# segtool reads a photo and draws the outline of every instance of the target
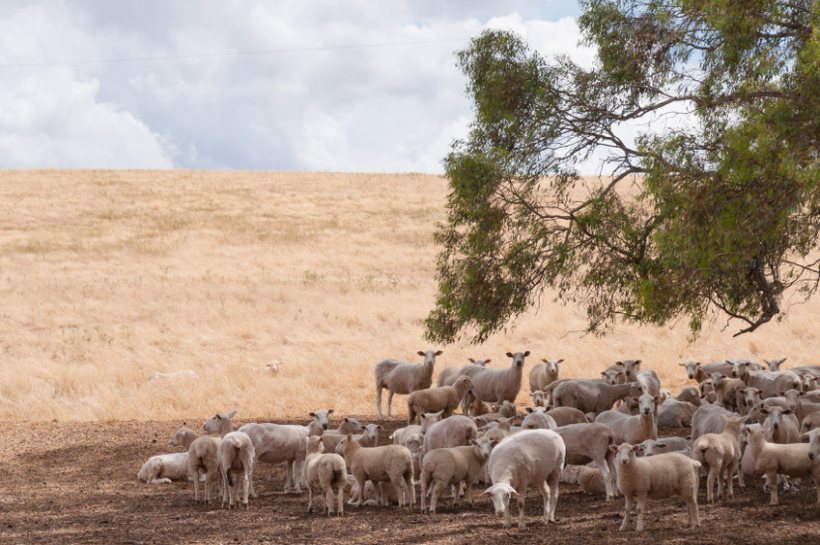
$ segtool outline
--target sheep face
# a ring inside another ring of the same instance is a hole
[[[782,416],[792,414],[792,409],[786,409],[780,406],[776,406],[766,407],[764,406],[760,408],[760,412],[765,415],[773,430],[777,431],[780,427],[782,423]]]
[[[628,381],[636,381],[636,375],[640,370],[640,364],[642,360],[622,360],[615,363],[616,366],[623,367],[624,373]]]
[[[342,420],[349,426],[350,430],[354,433],[361,433],[363,429],[362,423],[354,418],[346,417]]]
[[[226,425],[225,421],[229,422],[228,426],[230,426],[230,422],[237,412],[236,410],[229,413],[217,413],[204,422],[203,427],[207,434],[220,434]]]
[[[374,445],[376,444],[380,431],[383,430],[383,426],[375,424],[367,424],[364,429],[363,436],[372,441],[373,441]]]
[[[680,366],[685,368],[687,376],[690,380],[694,380],[696,376],[699,367],[701,367],[701,363],[694,361],[686,361],[688,362],[679,363]]]
[[[509,510],[509,502],[511,497],[519,495],[515,489],[510,485],[506,483],[498,483],[490,487],[481,494],[489,496],[492,500],[495,512],[498,517],[504,516]]]
[[[481,360],[475,360],[471,358],[468,358],[468,361],[472,364],[477,366],[484,367],[493,360],[489,359]]]
[[[611,445],[609,446],[610,450],[615,453],[615,464],[619,463],[625,466],[631,464],[635,461],[637,455],[643,452],[643,448],[642,445],[632,445],[628,443],[623,443],[619,446]]]
[[[656,404],[657,398],[651,395],[647,394],[643,394],[639,397],[638,404],[638,410],[639,414],[643,415],[647,415],[652,414],[655,408]]]
[[[440,411],[436,413],[425,413],[420,416],[421,433],[424,433],[435,423],[441,420],[443,416],[443,411]]]
[[[559,372],[559,364],[565,360],[561,359],[542,359],[542,361],[546,366],[546,368],[549,374],[557,375]]]
[[[329,427],[329,423],[328,416],[334,412],[334,409],[330,409],[323,409],[315,411],[309,413],[316,425],[323,430],[327,430]]]
[[[440,355],[444,352],[440,350],[437,351],[429,350],[427,351],[419,351],[416,353],[424,358],[423,365],[425,367],[432,367],[435,363],[435,358]]]
[[[742,378],[747,375],[748,375],[749,371],[750,362],[746,361],[739,361],[737,360],[733,361],[727,360],[727,364],[728,363],[732,364],[732,377],[738,378]]]
[[[525,358],[530,355],[530,351],[526,351],[524,352],[519,352],[513,353],[507,351],[506,356],[512,358],[512,362],[511,367],[519,369],[524,368]]]
[[[537,390],[531,393],[532,402],[534,406],[539,407],[545,407],[545,397],[543,391]]]
[[[779,370],[780,366],[785,362],[787,358],[783,358],[776,360],[763,360],[767,365],[770,371],[774,372]]]
[[[487,437],[482,437],[477,440],[471,440],[472,444],[478,447],[482,456],[483,456],[485,460],[488,460],[492,451],[499,441],[495,439],[491,439]]]
[[[625,376],[623,372],[619,370],[609,369],[601,372],[601,376],[606,383],[612,385],[620,384],[625,382]]]
[[[761,393],[759,389],[752,387],[748,387],[740,390],[743,396],[746,407],[752,407],[761,402]]]
[[[808,433],[809,434],[804,434],[803,438],[808,438],[809,442],[809,451],[808,456],[810,460],[820,460],[820,429],[815,429]]]

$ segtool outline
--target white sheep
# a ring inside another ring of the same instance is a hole
[[[540,363],[536,363],[529,372],[528,379],[531,392],[542,391],[546,386],[559,379],[560,369],[559,364],[563,362],[563,358],[559,359],[542,359]]]
[[[656,439],[658,435],[654,412],[658,398],[649,394],[643,394],[638,398],[639,404],[638,415],[627,415],[618,411],[610,410],[602,412],[596,417],[595,422],[605,424],[613,430],[616,444],[625,443],[637,444],[647,439]]]
[[[584,413],[573,407],[557,407],[546,411],[546,415],[552,418],[555,422],[557,426],[565,426],[571,424],[584,423],[588,423],[589,421]]]
[[[693,415],[692,420],[691,435],[693,444],[702,435],[709,433],[721,433],[725,425],[725,417],[731,417],[733,413],[717,405],[709,404],[704,404],[697,409]]]
[[[715,502],[714,487],[717,481],[717,498],[723,499],[724,495],[724,482],[727,498],[733,498],[733,476],[740,462],[741,456],[740,441],[741,423],[743,419],[737,416],[725,417],[724,430],[720,433],[708,433],[701,436],[693,443],[692,449],[693,459],[708,467],[709,471],[707,478],[707,501],[711,503]]]
[[[374,424],[367,424],[361,434],[353,434],[354,439],[358,440],[362,445],[368,447],[377,445],[379,433],[384,429],[383,426]],[[341,439],[349,433],[329,432],[322,433],[321,438],[325,452],[335,452]]]
[[[312,512],[314,489],[321,489],[325,495],[326,511],[327,515],[332,515],[334,498],[338,501],[336,512],[339,516],[343,515],[344,507],[344,490],[347,484],[347,467],[343,457],[334,453],[324,453],[324,448],[320,436],[313,436],[308,439],[304,468],[306,485],[308,489],[308,512]]]
[[[615,363],[616,366],[623,366],[626,381],[631,382],[638,382],[643,386],[644,392],[658,398],[660,394],[660,381],[654,370],[640,370],[641,360],[623,360]]]
[[[168,444],[175,446],[182,446],[186,452],[156,455],[150,457],[142,466],[137,475],[138,479],[148,484],[169,484],[175,481],[183,481],[187,479],[188,473],[188,449],[197,436],[195,432],[189,428],[181,427],[172,437]]]
[[[183,428],[178,429],[169,441],[169,445],[182,447],[187,452],[190,445],[199,435],[194,431],[186,426],[181,427]]]
[[[797,418],[790,409],[779,406],[765,407],[759,409],[761,414],[765,416],[765,420],[762,424],[767,440],[776,443],[782,444],[799,442],[800,438],[800,427]]]
[[[555,511],[559,494],[559,483],[565,460],[566,451],[563,439],[555,431],[540,429],[536,430],[525,430],[510,436],[494,448],[487,463],[492,485],[482,493],[491,497],[497,516],[504,515],[504,528],[511,527],[511,514],[509,504],[511,496],[517,496],[519,512],[519,529],[526,529],[524,507],[528,490],[532,487],[537,489],[543,496],[543,515],[545,524],[555,521]]]
[[[247,509],[250,482],[254,470],[256,455],[252,441],[246,433],[238,431],[228,433],[223,437],[218,450],[218,460],[223,482],[223,508],[227,499],[228,509],[233,508],[234,504],[238,498]],[[241,496],[238,494],[241,484]]]
[[[677,364],[684,368],[690,380],[695,380],[699,383],[702,383],[708,379],[712,373],[718,372],[728,376],[732,371],[732,362],[723,361],[705,364],[695,361],[689,361]]]
[[[426,453],[422,462],[421,473],[421,511],[426,512],[426,497],[432,486],[432,495],[430,505],[430,513],[436,513],[437,502],[440,491],[448,485],[452,487],[453,497],[453,507],[455,507],[458,496],[458,490],[463,484],[468,502],[472,507],[473,501],[471,490],[473,483],[479,479],[487,459],[491,454],[494,444],[489,440],[483,440],[473,440],[471,445],[449,448],[442,448]]]
[[[415,490],[414,485],[412,455],[408,449],[400,445],[390,445],[367,448],[361,446],[352,436],[348,435],[340,442],[339,447],[348,466],[358,482],[360,490],[364,491],[365,481],[369,480],[375,483],[389,482],[400,492],[399,505],[415,505]],[[361,505],[361,498],[356,505]]]
[[[779,393],[793,388],[798,390],[802,390],[802,380],[797,374],[791,371],[771,372],[752,370],[751,365],[748,361],[736,361],[733,365],[732,376],[740,379],[744,382],[746,386],[751,386],[760,389],[763,397],[770,397],[778,395]]]
[[[569,464],[585,464],[589,462],[594,462],[601,472],[603,476],[607,501],[615,497],[614,468],[612,464],[612,455],[608,447],[614,444],[614,435],[611,429],[603,424],[589,423],[587,424],[574,424],[558,427],[555,431],[561,436],[565,446],[565,461]]]
[[[445,368],[441,370],[437,378],[436,384],[438,387],[451,386],[458,376],[465,375],[470,376],[469,369],[475,369],[478,367],[484,367],[493,360],[489,359],[481,360],[475,360],[472,358],[467,359],[470,363],[466,366],[460,368],[452,367]]]
[[[387,359],[378,363],[375,368],[376,399],[378,418],[383,418],[381,406],[382,390],[386,388],[388,392],[387,406],[388,412],[388,417],[392,417],[392,399],[394,394],[409,394],[416,390],[428,388],[432,385],[432,376],[436,357],[442,354],[441,350],[436,351],[429,350],[425,351],[420,351],[416,353],[424,358],[422,365],[407,363],[393,359]]]
[[[531,392],[531,397],[533,405],[537,407],[537,406],[546,407],[547,403],[546,402],[546,396],[542,390],[536,390]]]
[[[548,415],[543,407],[527,407],[526,410],[528,413],[521,425],[521,429],[548,429],[555,430],[557,427],[557,423],[552,417]]]
[[[660,427],[670,427],[681,428],[690,426],[694,412],[697,410],[697,406],[687,401],[681,401],[675,398],[668,398],[658,407],[657,416],[657,425]]]
[[[439,448],[448,448],[469,445],[470,441],[477,438],[477,426],[470,418],[462,415],[454,415],[444,419],[440,420],[429,427],[424,434],[424,451],[429,452],[434,449]]]
[[[162,372],[155,372],[148,377],[149,382],[163,381],[186,380],[194,379],[198,378],[198,374],[192,370],[176,370],[178,371]]]
[[[684,437],[669,436],[671,437],[660,437],[656,439],[646,439],[641,444],[643,456],[651,456],[668,452],[679,452],[688,455],[691,451],[691,439]]]
[[[641,449],[640,445],[632,445],[625,443],[618,446],[609,446],[614,454],[618,488],[625,498],[624,518],[619,530],[623,531],[628,528],[631,511],[637,504],[637,532],[644,531],[644,517],[648,498],[664,498],[675,495],[679,496],[686,502],[688,509],[688,522],[691,529],[696,530],[700,524],[697,502],[698,480],[698,470],[702,464],[678,453],[666,453],[653,456],[640,458],[636,455]]]
[[[236,414],[238,412],[235,410],[229,413],[217,413],[204,422],[203,427],[207,434],[222,437],[233,430],[232,419]]]
[[[419,414],[442,411],[445,418],[450,416],[459,405],[472,385],[471,379],[467,376],[459,376],[451,386],[444,386],[413,391],[407,398],[408,414],[408,424],[414,424]]]
[[[222,439],[211,435],[207,435],[198,438],[190,444],[188,455],[188,478],[194,483],[194,501],[198,503],[201,501],[199,488],[200,484],[199,476],[201,471],[205,475],[204,486],[204,498],[205,503],[210,503],[211,493],[211,489],[217,481],[217,477],[220,473],[218,450]]]
[[[469,406],[473,397],[481,400],[500,404],[504,401],[514,402],[520,390],[525,362],[525,358],[530,355],[530,351],[514,353],[509,352],[505,354],[511,358],[511,367],[504,369],[483,368],[471,374],[472,386],[467,396],[465,406]]]
[[[777,444],[766,441],[764,431],[758,423],[747,427],[748,444],[756,471],[764,473],[770,486],[770,505],[779,505],[777,481],[777,475],[781,474],[793,477],[812,477],[817,491],[817,503],[820,504],[820,461],[817,457],[817,451],[810,451],[810,444],[803,443]],[[817,431],[813,431],[814,437],[817,438]],[[815,455],[810,457],[810,452]]]
[[[631,382],[623,384],[611,385],[599,381],[580,379],[573,379],[562,382],[553,389],[552,399],[555,407],[570,406],[578,409],[585,413],[599,413],[611,409],[615,401],[630,396],[640,396],[643,392],[641,384],[636,382]]]
[[[269,370],[272,373],[277,373],[284,364],[284,362],[277,359],[273,359],[265,365],[265,369]]]

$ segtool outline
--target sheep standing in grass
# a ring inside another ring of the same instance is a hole
[[[542,494],[544,523],[555,522],[555,511],[559,494],[559,483],[564,464],[566,451],[564,441],[555,431],[539,429],[522,431],[505,439],[494,448],[487,463],[492,486],[482,493],[491,497],[496,515],[504,517],[504,528],[511,527],[510,497],[514,496],[518,498],[519,518],[518,529],[526,529],[524,506],[529,487],[534,487]]]
[[[344,509],[344,490],[347,484],[347,466],[342,456],[334,453],[323,453],[324,447],[319,436],[311,436],[308,441],[304,467],[306,484],[308,489],[308,512],[312,512],[313,498],[313,491],[318,488],[324,491],[327,515],[331,515],[333,510],[334,497],[337,501],[337,515],[342,516]]]
[[[534,365],[529,374],[528,379],[531,393],[538,390],[543,391],[544,388],[559,378],[560,371],[559,364],[565,360],[561,359],[542,359],[541,362]]]
[[[408,414],[408,424],[414,424],[418,416],[424,413],[442,411],[444,418],[449,417],[462,401],[465,395],[472,385],[471,379],[466,376],[460,376],[454,381],[452,386],[445,386],[414,391],[407,398]]]
[[[421,365],[402,362],[394,359],[387,359],[378,363],[375,368],[376,397],[377,411],[379,418],[383,418],[381,406],[382,390],[387,388],[388,392],[387,406],[388,412],[388,417],[392,417],[392,399],[394,394],[409,394],[417,390],[428,388],[432,385],[432,376],[436,357],[442,354],[442,350],[436,351],[429,350],[425,352],[421,351],[417,353],[425,359]]]
[[[512,359],[511,366],[506,369],[498,369],[484,368],[472,374],[472,387],[466,396],[465,407],[470,405],[474,397],[484,401],[500,404],[506,400],[513,404],[521,388],[525,358],[530,355],[530,351],[514,353],[507,352],[507,356]]]
[[[613,445],[610,448],[614,454],[618,488],[626,500],[624,518],[619,530],[623,531],[628,528],[631,512],[637,503],[637,531],[644,531],[644,517],[648,498],[664,498],[675,495],[679,496],[686,502],[688,509],[688,522],[691,529],[696,530],[700,525],[697,502],[698,480],[698,470],[702,464],[678,453],[667,453],[645,458],[638,458],[635,454],[641,450],[640,445],[632,445],[625,443],[617,447]]]
[[[777,475],[782,474],[792,477],[811,477],[814,481],[817,492],[817,503],[820,504],[820,461],[817,457],[817,450],[811,451],[811,443],[776,444],[766,441],[764,430],[758,423],[747,427],[748,443],[756,471],[764,473],[770,485],[770,505],[779,505]],[[814,430],[810,435],[816,443],[818,431]]]
[[[399,505],[415,505],[415,491],[414,487],[412,455],[408,449],[400,445],[390,445],[368,448],[363,447],[349,434],[340,442],[339,447],[348,466],[358,482],[360,490],[365,491],[365,481],[369,480],[375,483],[389,482],[400,492],[399,499]],[[361,498],[356,505],[361,505]]]
[[[453,495],[453,507],[455,507],[458,496],[458,490],[463,483],[468,503],[473,506],[472,484],[480,478],[486,461],[495,445],[489,440],[473,440],[471,445],[458,447],[436,449],[426,454],[422,462],[421,475],[421,511],[426,512],[426,499],[428,492],[432,486],[432,495],[430,505],[430,512],[435,514],[440,490],[450,484]]]
[[[725,425],[722,433],[708,433],[701,436],[693,443],[692,449],[693,459],[708,467],[709,471],[707,479],[707,501],[711,503],[715,502],[714,485],[717,481],[717,497],[722,499],[724,495],[724,482],[727,498],[733,498],[733,475],[741,460],[740,440],[739,440],[742,418],[735,416],[725,418]]]
[[[223,481],[223,508],[227,500],[229,510],[238,498],[247,509],[249,489],[252,474],[254,469],[256,456],[254,447],[250,438],[245,432],[228,432],[219,444],[218,459]],[[239,495],[240,484],[242,493]]]

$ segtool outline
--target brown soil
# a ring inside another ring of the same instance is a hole
[[[341,518],[306,513],[306,497],[282,494],[283,467],[260,466],[254,478],[260,495],[246,511],[226,511],[213,504],[209,507],[193,505],[190,484],[144,485],[135,479],[138,468],[150,455],[170,451],[166,444],[179,422],[115,422],[100,423],[41,423],[5,422],[0,437],[0,543],[18,544],[97,543],[121,544],[236,543],[398,543],[495,544],[504,543],[692,543],[717,544],[820,543],[820,510],[815,503],[815,487],[805,483],[799,493],[781,496],[781,506],[770,507],[757,479],[751,487],[736,490],[736,498],[721,506],[700,505],[702,528],[697,534],[685,530],[684,504],[676,499],[651,502],[647,516],[647,531],[639,538],[635,532],[618,533],[624,501],[608,502],[581,493],[573,485],[562,485],[557,514],[560,523],[546,527],[540,521],[540,498],[532,493],[526,505],[528,528],[504,530],[485,499],[477,497],[474,509],[462,503],[454,511],[446,498],[441,514],[425,515],[404,508],[348,508]],[[388,422],[383,439],[402,422]]]

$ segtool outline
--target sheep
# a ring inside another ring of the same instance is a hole
[[[812,376],[816,378],[820,378],[820,365],[806,365],[804,366],[799,366],[788,369],[791,371],[801,376]]]
[[[473,499],[471,491],[472,484],[479,479],[486,461],[495,445],[489,440],[472,440],[471,445],[449,448],[440,448],[425,454],[422,464],[421,473],[421,511],[426,512],[426,499],[428,492],[432,486],[432,495],[430,505],[430,513],[435,513],[440,489],[449,485],[453,488],[453,509],[456,504],[458,496],[457,488],[463,484],[469,505],[473,506]]]
[[[468,417],[461,415],[454,415],[441,420],[429,427],[424,435],[424,442],[423,446],[425,453],[437,448],[448,448],[468,445],[472,439],[476,439],[478,434],[476,424]]]
[[[698,386],[700,393],[701,399],[710,404],[715,403],[717,398],[714,388],[712,384],[711,379],[707,379],[702,382]]]
[[[191,444],[198,436],[194,431],[187,427],[181,427],[172,437],[169,442],[170,446],[182,446],[186,451],[178,453],[156,455],[149,458],[140,469],[137,475],[138,479],[149,484],[169,484],[173,482],[186,480],[188,475],[188,450]]]
[[[626,381],[631,382],[638,382],[644,387],[644,392],[658,398],[660,394],[660,381],[655,371],[649,370],[640,370],[641,360],[622,360],[615,363],[616,366],[623,366]]]
[[[308,490],[308,512],[312,511],[314,489],[321,488],[325,496],[326,512],[329,517],[333,512],[334,496],[337,500],[336,514],[340,517],[344,513],[344,492],[347,482],[347,467],[343,457],[333,453],[324,453],[324,448],[321,436],[310,436],[307,442],[304,469],[306,486]]]
[[[400,492],[399,506],[408,505],[415,506],[415,490],[414,485],[412,456],[408,448],[398,445],[390,445],[367,448],[361,446],[359,442],[353,439],[352,435],[347,435],[341,440],[339,447],[346,462],[351,472],[357,479],[360,489],[363,490],[367,479],[375,483],[388,481]],[[356,505],[361,505],[361,498]]]
[[[818,386],[818,379],[816,376],[809,374],[804,374],[800,375],[798,372],[798,376],[802,376],[803,386],[803,391],[807,392],[817,390],[820,386]],[[795,373],[794,369],[791,370]]]
[[[700,406],[701,402],[702,402],[699,389],[693,386],[688,386],[683,388],[682,388],[678,395],[674,397],[677,401],[681,401],[688,402],[696,406]]]
[[[559,364],[565,360],[561,359],[544,359],[539,363],[535,364],[528,375],[528,379],[531,392],[542,391],[547,386],[558,379],[560,371]]]
[[[747,426],[748,444],[757,471],[765,474],[770,485],[770,505],[779,505],[777,481],[777,475],[782,474],[794,477],[812,477],[817,491],[817,504],[820,504],[820,464],[815,451],[811,451],[814,456],[810,457],[810,450],[811,444],[802,443],[778,444],[766,441],[764,429],[758,424]],[[816,443],[818,431],[811,431],[812,438]]]
[[[257,461],[272,464],[287,463],[286,482],[284,488],[285,493],[290,491],[292,487],[296,493],[301,493],[301,470],[304,458],[308,434],[305,426],[295,425],[285,425],[269,423],[248,423],[238,429],[248,434],[252,441],[255,449]],[[256,497],[252,481],[250,487],[252,496]]]
[[[556,522],[555,511],[559,494],[559,483],[565,460],[566,450],[562,437],[552,430],[537,429],[521,431],[498,444],[493,450],[487,463],[492,485],[481,494],[491,496],[496,514],[505,517],[503,525],[507,528],[511,527],[510,496],[516,496],[518,500],[519,518],[518,529],[525,529],[524,510],[525,499],[529,488],[534,486],[543,496],[543,515],[545,524]]]
[[[725,424],[724,416],[732,416],[733,413],[717,405],[702,405],[693,413],[691,432],[693,445],[700,436],[709,433],[720,433],[723,431]]]
[[[269,370],[272,373],[277,373],[284,364],[284,362],[277,359],[273,359],[265,365],[265,369]]]
[[[546,407],[547,404],[546,401],[546,396],[542,390],[536,390],[531,392],[531,399],[534,406],[539,407],[537,406]]]
[[[746,387],[739,390],[738,393],[742,398],[742,403],[738,403],[741,414],[747,415],[754,406],[762,402],[761,393],[759,389],[752,387]]]
[[[656,439],[658,435],[654,411],[658,398],[648,394],[642,394],[639,398],[639,415],[629,415],[611,410],[601,413],[596,417],[595,422],[608,425],[614,432],[616,444],[625,443],[637,444],[646,439]]]
[[[344,434],[349,433],[357,433],[362,432],[364,428],[359,420],[349,417],[344,417],[335,431],[336,433],[340,433]]]
[[[797,418],[791,409],[778,406],[767,407],[763,406],[759,411],[765,416],[765,420],[762,424],[766,437],[767,441],[783,444],[799,442],[800,438],[799,424]]]
[[[471,363],[461,368],[457,368],[453,367],[442,369],[437,379],[436,387],[451,386],[458,376],[465,375],[470,376],[469,369],[473,369],[482,368],[492,361],[491,359],[477,360],[470,358],[467,360]]]
[[[614,435],[611,429],[603,424],[590,423],[588,424],[574,424],[558,427],[555,431],[561,436],[565,446],[565,462],[571,464],[585,464],[589,462],[594,462],[603,475],[606,491],[606,499],[609,500],[615,497],[613,469],[609,451],[609,446],[614,444]]]
[[[698,482],[698,470],[702,464],[679,453],[666,453],[653,456],[640,458],[635,455],[641,450],[641,446],[625,443],[618,446],[611,445],[610,450],[614,453],[618,488],[625,498],[625,507],[624,518],[619,530],[624,531],[628,528],[631,511],[637,503],[637,524],[636,529],[639,533],[644,530],[644,517],[648,498],[658,499],[678,495],[687,503],[689,528],[696,531],[700,525],[697,502]]]
[[[374,424],[367,424],[361,434],[353,434],[354,438],[360,442],[365,447],[376,446],[378,441],[379,432],[383,430],[383,426]],[[325,452],[336,452],[337,447],[342,438],[351,432],[342,433],[336,432],[324,432],[320,437]]]
[[[211,435],[207,435],[198,438],[191,443],[188,453],[188,478],[193,481],[194,487],[194,502],[200,503],[200,496],[199,487],[200,483],[199,476],[201,470],[205,475],[204,488],[204,498],[205,503],[210,503],[210,499],[211,489],[216,481],[216,476],[220,471],[218,459],[218,450],[222,439]]]
[[[801,423],[808,415],[816,412],[820,412],[820,403],[811,402],[799,396],[793,408],[795,414]]]
[[[148,382],[181,380],[194,379],[198,378],[198,374],[192,370],[175,370],[177,371],[165,372],[155,372],[148,377]]]
[[[198,434],[188,427],[183,427],[176,431],[169,442],[169,445],[182,447],[186,452],[194,440],[199,437]]]
[[[371,480],[366,481],[363,494],[360,490],[358,482],[354,476],[348,474],[345,488],[348,492],[349,499],[347,505],[356,505],[361,498],[361,506],[398,505],[399,498],[396,489],[388,482],[379,483],[378,489]]]
[[[229,413],[217,413],[204,422],[203,427],[207,434],[222,437],[233,430],[232,419],[236,414],[238,412],[235,410]]]
[[[557,407],[546,411],[546,415],[552,418],[555,422],[557,426],[563,426],[571,424],[584,423],[588,423],[589,421],[583,412],[573,407]]]
[[[506,418],[513,418],[517,416],[517,411],[514,403],[505,401],[499,405],[492,405],[493,411],[482,415],[474,415],[475,417],[476,424],[480,426],[490,422]]]
[[[680,401],[674,398],[668,398],[658,407],[657,416],[657,423],[658,427],[670,427],[681,428],[690,426],[693,414],[698,409],[695,405],[687,401]]]
[[[743,419],[737,416],[724,417],[725,424],[722,433],[706,433],[693,442],[692,450],[693,458],[703,466],[708,466],[709,470],[707,478],[707,501],[711,503],[715,501],[714,489],[715,481],[717,481],[717,497],[722,499],[724,495],[724,482],[728,499],[733,497],[733,475],[740,462],[741,454],[739,437],[741,429],[741,423]]]
[[[734,411],[738,409],[737,399],[739,391],[745,388],[745,384],[742,380],[730,378],[720,373],[713,373],[711,378],[716,394],[717,404],[729,410]]]
[[[657,439],[646,439],[641,444],[643,456],[651,456],[668,452],[675,452],[686,453],[691,452],[690,439],[682,437],[670,436],[672,437],[660,437]]]
[[[418,415],[427,412],[434,412],[443,411],[443,417],[449,417],[459,405],[465,395],[472,385],[471,379],[467,376],[460,376],[454,381],[452,386],[429,388],[412,392],[407,398],[408,414],[408,424],[414,424]]]
[[[385,387],[388,391],[387,407],[388,411],[388,418],[392,416],[392,399],[394,394],[409,394],[416,390],[428,388],[432,385],[432,376],[436,357],[442,354],[441,350],[436,351],[429,350],[425,351],[420,351],[416,353],[424,358],[422,365],[406,363],[393,359],[386,359],[378,363],[375,368],[376,400],[378,417],[383,420],[381,405],[382,391]]]
[[[686,361],[688,362],[679,363],[678,365],[685,368],[687,375],[690,380],[695,380],[699,383],[702,383],[710,377],[711,373],[717,372],[728,375],[732,372],[732,364],[725,361],[713,363],[705,364],[695,361]]]
[[[602,380],[608,384],[613,385],[618,384],[622,384],[626,382],[626,376],[622,367],[615,365],[611,365],[603,371],[601,373]]]
[[[420,433],[426,434],[430,427],[434,424],[442,420],[443,411],[440,411],[435,413],[427,413],[420,415],[419,419],[420,421]]]
[[[469,414],[476,416],[480,416],[489,413],[491,409],[485,402],[479,399],[475,398],[472,403],[469,407]]]
[[[800,431],[802,435],[809,432],[816,428],[820,428],[820,412],[816,413],[811,413],[806,416],[802,421],[800,427]]]
[[[530,351],[514,353],[509,352],[505,354],[512,359],[511,366],[506,369],[498,369],[484,368],[470,375],[472,380],[472,387],[468,393],[465,406],[469,405],[473,397],[477,398],[483,401],[494,402],[500,404],[504,401],[514,402],[520,390],[525,359],[529,355]]]
[[[741,379],[746,386],[752,386],[760,389],[763,397],[768,397],[775,396],[779,393],[793,388],[799,390],[802,388],[802,381],[798,375],[790,371],[775,372],[755,371],[751,370],[749,362],[743,361],[734,362],[732,376]]]
[[[553,401],[555,407],[569,406],[577,408],[586,414],[590,412],[599,413],[611,409],[616,400],[629,396],[637,396],[643,393],[641,385],[636,382],[614,385],[609,385],[598,381],[578,379],[572,379],[559,384],[553,391]]]
[[[524,419],[521,425],[521,429],[549,429],[553,430],[558,427],[555,421],[552,417],[547,415],[545,409],[542,407],[532,408],[527,406],[526,410],[528,414]]]
[[[252,441],[246,433],[238,431],[228,433],[223,437],[218,450],[218,460],[223,482],[223,508],[227,500],[229,510],[234,506],[235,498],[239,499],[239,489],[240,483],[242,488],[241,502],[247,509],[248,505],[249,486],[254,467],[256,456]],[[241,481],[236,478],[241,475]]]

